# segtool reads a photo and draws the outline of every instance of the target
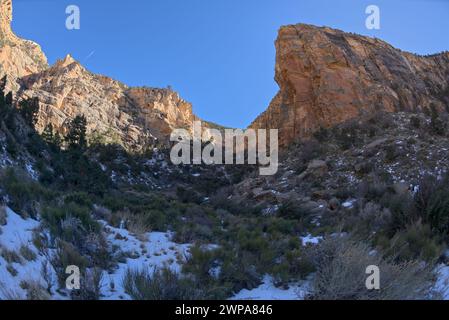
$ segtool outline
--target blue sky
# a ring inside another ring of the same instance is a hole
[[[212,0],[130,0],[126,1],[108,0],[14,0],[14,16],[13,29],[21,36],[36,41],[42,46],[51,64],[69,52],[91,71],[110,76],[129,85],[164,87],[171,85],[185,99],[192,102],[195,113],[204,119],[233,127],[245,127],[266,108],[278,89],[274,79],[275,40],[279,26],[299,22],[333,27],[352,32],[378,37],[404,50],[424,54],[449,50],[449,0]],[[372,4],[379,5],[381,12],[381,29],[373,31],[365,29],[365,8]],[[81,29],[69,31],[65,27],[66,14],[64,9],[71,4],[79,5],[81,12]]]

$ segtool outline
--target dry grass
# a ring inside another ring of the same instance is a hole
[[[317,250],[315,256],[317,271],[313,283],[313,293],[311,299],[322,300],[408,300],[438,298],[438,293],[432,292],[431,287],[434,276],[431,266],[418,261],[410,261],[403,263],[396,263],[386,260],[372,250],[364,243],[353,241],[347,237],[341,237],[337,236],[324,241]],[[380,272],[380,290],[368,290],[365,285],[367,277],[366,268],[371,265],[379,266]]]

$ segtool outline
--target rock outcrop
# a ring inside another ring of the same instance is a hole
[[[380,40],[348,33],[328,28],[299,24],[281,27],[276,43],[277,55],[276,60],[275,77],[280,89],[266,111],[251,124],[251,128],[270,128],[279,129],[280,145],[285,147],[297,139],[307,137],[321,127],[330,127],[356,117],[380,111],[388,112],[421,110],[433,106],[438,109],[449,108],[449,52],[428,56],[419,56],[399,50]]]
[[[163,143],[167,142],[171,131],[176,128],[185,128],[189,129],[196,118],[193,114],[191,104],[181,99],[177,93],[169,89],[141,88],[130,88],[116,80],[89,72],[69,55],[65,59],[58,61],[51,67],[41,72],[20,78],[21,88],[17,94],[21,97],[38,97],[40,102],[40,109],[37,126],[38,130],[43,130],[48,123],[63,131],[67,128],[68,121],[78,114],[86,115],[88,126],[88,131],[91,136],[95,135],[120,144],[135,150],[158,141]]]
[[[7,88],[14,91],[18,91],[19,87],[17,82],[20,78],[43,70],[48,67],[47,60],[39,45],[29,40],[22,39],[16,36],[11,29],[12,15],[12,4],[11,0],[0,0],[0,77],[7,76],[8,80]]]
[[[179,94],[170,89],[162,89],[142,87],[132,88],[108,77],[91,73],[69,55],[49,67],[46,59],[39,46],[33,42],[18,38],[11,29],[12,9],[11,0],[0,0],[1,25],[0,30],[0,77],[8,76],[8,89],[13,90],[17,99],[39,97],[40,109],[38,116],[37,129],[42,131],[50,122],[56,130],[64,133],[70,120],[81,114],[86,116],[88,124],[88,133],[91,138],[99,137],[103,140],[119,143],[129,149],[138,150],[155,143],[166,144],[173,129],[181,128],[192,131],[194,120],[199,119],[193,114],[191,104],[180,98]]]

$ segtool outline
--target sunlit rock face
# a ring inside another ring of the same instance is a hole
[[[88,135],[100,137],[105,142],[118,143],[129,149],[138,150],[154,144],[168,144],[170,135],[174,129],[182,128],[192,132],[193,121],[199,119],[192,113],[192,105],[183,99],[174,90],[144,87],[133,88],[108,77],[91,73],[69,55],[49,67],[44,54],[36,43],[17,37],[11,29],[12,13],[12,0],[0,0],[1,6],[0,49],[0,77],[8,76],[7,89],[14,91],[16,99],[39,97],[40,107],[38,116],[37,129],[42,131],[50,122],[56,130],[64,133],[70,120],[79,115],[85,115],[88,123]]]
[[[281,27],[276,43],[277,55],[276,60],[275,77],[280,89],[267,110],[252,123],[252,128],[279,128],[280,144],[286,146],[296,139],[310,136],[315,131],[321,127],[329,127],[364,114],[371,114],[378,111],[389,112],[404,110],[419,110],[433,105],[440,110],[449,106],[449,52],[424,57],[401,51],[380,40],[344,32],[330,28],[300,24]]]
[[[16,36],[11,29],[12,15],[12,4],[11,0],[0,0],[0,77],[8,76],[8,81],[7,88],[16,92],[19,88],[18,80],[22,77],[33,73],[41,71],[48,67],[46,58],[39,45],[31,41],[22,39]]]

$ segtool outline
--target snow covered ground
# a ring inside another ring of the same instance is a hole
[[[154,232],[148,233],[139,239],[125,230],[112,227],[103,222],[107,237],[108,243],[123,252],[125,257],[114,271],[110,273],[104,271],[103,275],[101,292],[104,299],[113,300],[129,299],[130,297],[123,291],[122,280],[128,268],[140,270],[144,268],[154,269],[166,266],[177,272],[181,270],[181,262],[185,260],[189,253],[190,244],[176,244],[170,240],[172,235],[168,233]],[[47,261],[47,257],[36,249],[32,241],[33,230],[39,227],[40,222],[32,219],[24,219],[10,209],[6,207],[6,225],[1,226],[0,239],[0,262],[0,299],[27,299],[27,292],[23,288],[24,282],[36,282],[47,289],[47,283],[43,280],[41,271],[43,263]],[[29,261],[21,255],[21,247],[26,247],[34,253],[35,258]],[[48,262],[47,266],[53,283],[56,284],[56,273]],[[56,292],[56,288],[52,288],[52,299],[67,299]],[[7,254],[12,252],[16,253],[12,262]]]
[[[442,295],[444,300],[449,300],[449,266],[441,265],[437,270],[437,280],[435,285],[435,289],[440,292],[441,292]]]
[[[0,299],[6,299],[10,298],[21,299],[26,299],[26,292],[23,288],[25,282],[31,283],[35,282],[41,284],[45,289],[48,284],[44,282],[41,275],[42,265],[48,259],[38,251],[32,242],[32,231],[39,226],[39,222],[32,219],[24,219],[9,208],[6,208],[6,225],[0,226],[1,230],[0,235]],[[28,254],[28,259],[24,257],[21,247],[26,247],[34,253],[34,259],[30,259]],[[54,271],[49,267],[50,276],[54,279],[56,278]],[[17,255],[11,260],[10,255],[13,251]]]
[[[309,282],[305,281],[302,283],[294,284],[290,285],[289,289],[285,290],[274,287],[272,276],[266,275],[263,280],[263,284],[253,290],[249,290],[245,289],[241,291],[231,298],[230,300],[302,300],[306,296],[309,291]]]
[[[114,300],[131,299],[125,292],[122,285],[122,281],[128,269],[142,270],[142,268],[148,268],[150,271],[162,267],[168,267],[174,271],[181,272],[181,267],[180,262],[184,261],[189,254],[190,244],[179,244],[172,242],[170,233],[152,232],[145,235],[140,240],[126,230],[105,226],[108,234],[107,239],[110,244],[119,247],[121,251],[129,253],[129,257],[123,263],[119,263],[118,267],[113,273],[109,274],[105,272],[102,280],[102,293],[107,300]]]
[[[168,267],[177,272],[181,271],[182,264],[189,255],[191,244],[180,244],[172,242],[172,233],[152,232],[138,237],[123,229],[115,228],[102,221],[108,242],[111,247],[123,252],[123,258],[119,260],[117,267],[110,272],[104,271],[101,289],[102,299],[109,300],[125,300],[130,298],[124,291],[122,280],[128,268],[140,270],[144,268],[152,269],[164,267]],[[37,249],[33,243],[33,230],[39,227],[40,222],[32,219],[25,219],[8,208],[4,208],[6,215],[6,224],[0,226],[0,299],[27,299],[27,292],[24,288],[24,283],[37,283],[47,289],[47,284],[42,277],[42,266],[47,262],[47,257]],[[302,300],[310,291],[310,280],[291,284],[288,289],[277,288],[274,284],[271,276],[266,275],[261,286],[251,290],[244,289],[233,296],[230,300]],[[434,288],[441,292],[445,300],[449,300],[449,266],[442,265],[437,269],[438,277]],[[56,274],[49,263],[47,265],[52,284],[52,299],[68,299],[56,292]],[[316,245],[322,238],[309,235],[301,238],[304,245]],[[23,248],[27,248],[32,252],[30,260],[29,254],[25,254]],[[211,245],[205,248],[213,250],[217,246]]]

